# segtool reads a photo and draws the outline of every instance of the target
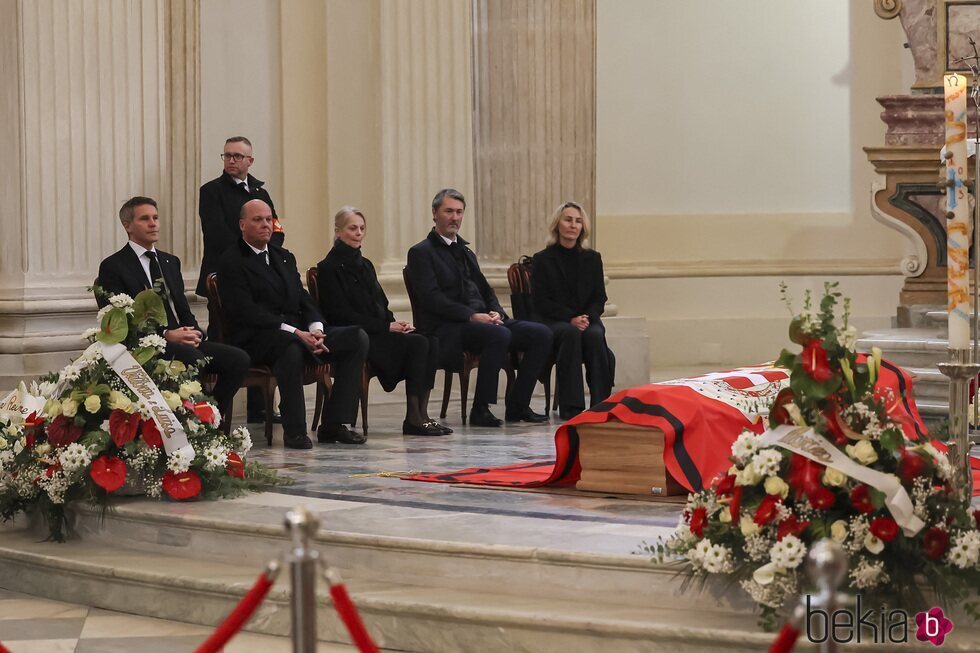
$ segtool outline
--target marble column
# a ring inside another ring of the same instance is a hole
[[[155,196],[167,225],[160,246],[181,256],[190,270],[197,266],[200,247],[189,223],[198,221],[190,203],[190,188],[197,184],[196,143],[198,130],[196,78],[198,0],[86,1],[0,0],[0,62],[4,71],[0,104],[0,143],[6,158],[0,225],[0,388],[10,387],[18,379],[61,367],[83,345],[77,334],[92,324],[96,304],[86,289],[93,282],[100,260],[126,242],[116,214],[123,200],[137,194]]]
[[[548,219],[559,202],[572,199],[582,204],[591,216],[595,216],[596,124],[595,80],[595,0],[568,0],[561,2],[527,2],[523,0],[474,0],[474,145],[476,193],[469,212],[476,220],[480,256],[488,267],[503,268],[525,254],[532,254],[543,246]]]
[[[438,189],[454,186],[468,198],[473,195],[471,50],[472,46],[470,5],[456,0],[415,0],[411,2],[382,2],[380,8],[381,32],[381,113],[384,226],[384,257],[381,268],[382,281],[390,292],[405,298],[401,275],[408,248],[423,238],[432,226],[431,199]],[[475,224],[464,222],[462,233],[469,240],[475,240]],[[403,309],[404,300],[397,304]]]

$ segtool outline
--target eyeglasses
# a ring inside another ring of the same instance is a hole
[[[236,162],[239,162],[246,158],[251,158],[251,156],[238,153],[224,153],[220,155],[220,159],[227,160],[232,160]]]

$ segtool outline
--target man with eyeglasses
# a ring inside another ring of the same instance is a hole
[[[199,212],[203,234],[204,248],[199,280],[195,292],[202,297],[207,297],[207,277],[217,270],[219,258],[240,239],[239,216],[242,206],[247,202],[254,199],[262,200],[272,209],[273,221],[272,244],[282,247],[284,240],[284,232],[275,211],[274,204],[262,181],[249,174],[249,170],[254,161],[251,142],[245,136],[235,136],[226,140],[221,157],[223,161],[223,172],[221,176],[204,184],[200,189]],[[257,388],[249,388],[247,395],[247,418],[249,422],[263,422],[265,418],[261,390]],[[210,324],[214,324],[213,307],[208,304]],[[281,423],[278,414],[274,416],[274,422]],[[209,326],[209,335],[215,336]]]
[[[168,322],[158,330],[167,342],[164,358],[175,359],[188,364],[198,363],[207,356],[210,360],[203,370],[216,373],[217,379],[213,392],[224,423],[231,420],[232,401],[246,376],[250,361],[248,354],[241,349],[207,340],[188,304],[178,258],[155,247],[160,231],[160,220],[156,203],[152,198],[136,196],[126,201],[119,210],[119,217],[129,240],[120,250],[103,260],[100,266],[98,281],[100,286],[110,294],[123,293],[133,297],[145,289],[155,288],[163,300]]]

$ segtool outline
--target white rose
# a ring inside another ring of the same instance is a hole
[[[743,536],[749,537],[759,532],[760,528],[754,521],[752,517],[747,515],[742,515],[739,522],[740,530]]]
[[[776,575],[780,569],[775,563],[771,562],[756,569],[753,573],[753,580],[760,585],[768,585],[772,583]]]
[[[785,499],[788,496],[789,488],[788,484],[780,478],[775,476],[770,476],[765,479],[764,487],[767,494],[774,495],[778,495]]]
[[[730,523],[732,520],[731,516],[731,512],[726,505],[724,506],[718,515],[719,522],[724,523]]]
[[[90,413],[95,414],[100,410],[101,406],[101,398],[97,395],[90,395],[85,399],[84,404],[85,409]]]
[[[755,468],[751,462],[736,474],[736,485],[747,486],[753,486],[759,483],[763,477]]]
[[[828,486],[835,487],[839,487],[843,486],[847,479],[847,476],[835,468],[831,467],[827,467],[824,472],[823,477],[823,483]]]
[[[847,445],[845,448],[846,453],[853,459],[862,464],[867,465],[876,461],[878,457],[871,442],[867,440],[861,440],[853,445]]]
[[[48,418],[53,419],[62,413],[62,403],[57,399],[48,399],[43,408],[44,413]]]
[[[113,410],[121,410],[131,414],[133,410],[133,404],[129,397],[123,392],[116,390],[112,390],[109,395],[109,408]]]
[[[186,381],[180,385],[179,394],[182,399],[188,399],[192,396],[202,392],[202,387],[200,383],[194,379],[190,381]]]
[[[180,395],[169,391],[163,390],[162,394],[168,406],[172,410],[176,410],[182,405],[182,401]]]
[[[884,542],[869,532],[864,539],[864,547],[870,552],[874,554],[880,553],[884,548]]]
[[[79,407],[79,403],[69,398],[63,401],[61,405],[63,415],[70,418],[75,416]]]
[[[52,446],[48,443],[45,442],[40,444],[35,447],[35,451],[39,456],[43,456],[47,454],[52,450]]]
[[[0,437],[0,450],[4,450],[4,449],[8,448],[9,444],[6,438]]]
[[[840,544],[844,542],[848,535],[847,521],[843,520],[837,520],[831,524],[830,532],[832,540]]]

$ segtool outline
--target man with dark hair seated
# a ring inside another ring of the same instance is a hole
[[[211,359],[203,371],[216,373],[217,381],[213,393],[223,420],[230,420],[232,400],[243,382],[250,363],[248,355],[241,349],[207,340],[187,302],[180,266],[180,260],[174,255],[156,249],[155,245],[159,238],[160,221],[156,203],[152,198],[138,196],[127,200],[119,210],[119,218],[130,240],[118,251],[101,262],[98,280],[102,288],[111,294],[123,293],[133,297],[145,289],[155,288],[162,297],[168,321],[161,334],[168,342],[163,356],[190,364],[195,363],[206,357]]]
[[[313,446],[307,435],[306,406],[303,390],[303,372],[305,364],[321,361],[333,362],[335,380],[331,394],[324,408],[324,422],[317,430],[318,441],[363,444],[367,437],[346,426],[354,421],[358,404],[361,375],[369,346],[368,335],[357,326],[324,328],[316,303],[302,285],[294,254],[271,243],[274,217],[270,206],[261,200],[251,200],[242,205],[239,223],[242,238],[223,254],[218,264],[218,287],[229,322],[229,341],[247,351],[255,364],[271,365],[281,394],[281,410],[285,445],[290,448],[307,449]]]

